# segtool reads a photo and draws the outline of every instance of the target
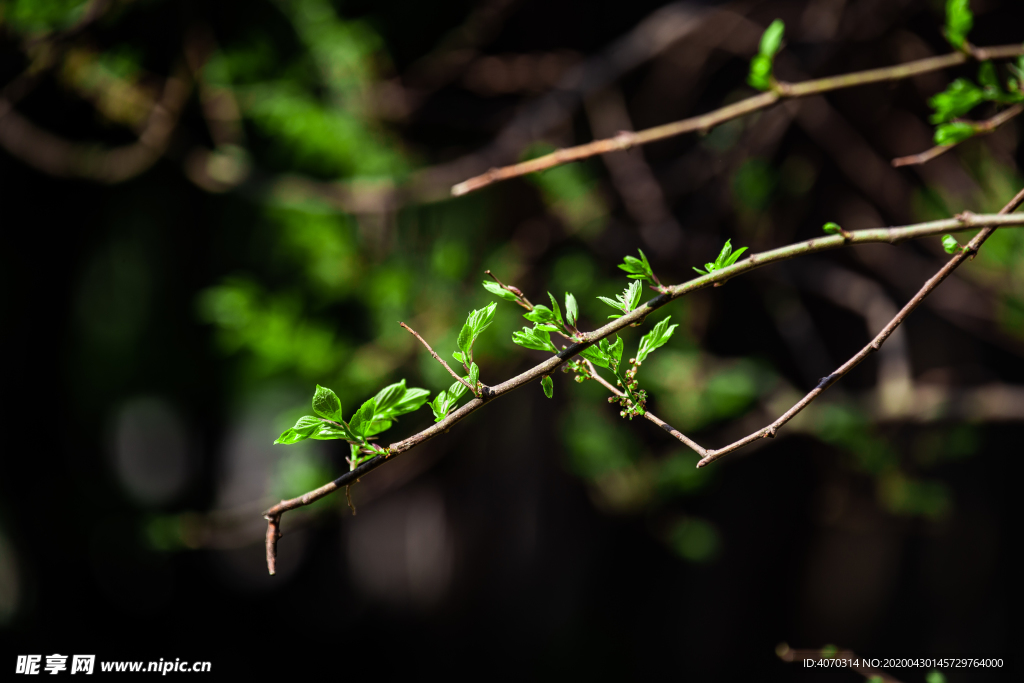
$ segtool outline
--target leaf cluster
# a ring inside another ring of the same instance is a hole
[[[641,284],[639,280],[635,280],[620,294],[618,294],[614,300],[603,296],[596,297],[601,301],[624,314],[626,314],[636,309],[640,302],[642,290]],[[607,316],[613,319],[623,316],[619,314]]]
[[[626,256],[623,263],[617,266],[626,272],[628,277],[633,279],[644,280],[656,285],[660,284],[651,267],[644,253],[638,249],[641,259],[631,256]]]
[[[987,102],[999,104],[1013,104],[1024,100],[1020,79],[1024,74],[1024,59],[1017,65],[1011,65],[1011,71],[1017,78],[1008,78],[1005,90],[1000,82],[994,64],[989,61],[983,62],[979,68],[977,84],[968,79],[959,78],[952,82],[944,91],[933,96],[928,103],[934,112],[930,117],[930,121],[937,126],[934,137],[937,145],[948,145],[958,143],[975,135],[979,130],[977,124],[969,121],[955,121],[956,118],[964,115],[980,104]]]
[[[747,250],[747,247],[742,247],[734,252],[732,248],[731,239],[726,241],[714,263],[705,263],[705,269],[694,267],[695,271],[703,275],[707,275],[732,265],[737,261],[742,253]]]
[[[308,439],[322,440],[343,439],[354,444],[365,445],[367,439],[389,429],[398,416],[415,411],[425,404],[429,391],[419,388],[407,388],[404,380],[386,387],[375,396],[365,401],[347,422],[343,419],[343,412],[340,400],[331,389],[317,385],[312,401],[313,415],[304,416],[298,420],[295,426],[283,432],[274,443],[289,445]]]
[[[459,400],[467,391],[467,387],[461,381],[456,381],[450,386],[448,390],[443,390],[428,404],[431,408],[435,418],[435,422],[439,422],[445,418],[448,414],[457,404]]]
[[[762,35],[759,48],[759,53],[751,60],[747,83],[759,90],[766,91],[771,89],[774,80],[773,71],[774,58],[781,46],[784,30],[784,23],[777,18],[769,26]]]

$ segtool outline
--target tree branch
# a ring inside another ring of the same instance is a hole
[[[967,138],[967,140],[943,145],[937,145],[923,152],[893,159],[891,163],[893,167],[923,164],[941,155],[960,144],[972,138]],[[992,132],[999,126],[1024,112],[1024,103],[1019,103],[984,121],[974,122],[975,135],[987,134]]]
[[[636,132],[624,131],[613,137],[559,150],[532,160],[490,170],[453,186],[450,193],[454,196],[460,196],[503,180],[524,175],[593,156],[626,149],[690,132],[701,131],[705,132],[726,121],[767,108],[783,99],[803,97],[855,86],[898,80],[966,63],[972,59],[1009,57],[1024,54],[1024,45],[1009,45],[984,48],[972,48],[971,55],[960,52],[908,62],[904,64],[795,83],[777,82],[774,89],[704,114]]]
[[[877,335],[873,340],[831,374],[821,379],[818,385],[773,423],[751,434],[720,449],[709,451],[696,466],[702,467],[725,455],[761,438],[773,438],[778,430],[801,411],[823,392],[880,347],[911,312],[950,274],[962,263],[973,256],[984,242],[995,230],[997,226],[993,225],[983,229],[959,252],[925,283],[915,295]],[[1024,188],[998,213],[1005,216],[1017,208],[1024,199]]]
[[[283,512],[307,505],[358,479],[381,465],[389,458],[409,450],[443,433],[491,400],[551,373],[591,345],[644,318],[655,310],[692,291],[723,284],[731,278],[769,263],[793,258],[800,255],[835,249],[853,244],[872,243],[897,244],[908,239],[984,227],[965,249],[939,272],[898,316],[900,321],[969,254],[973,254],[996,227],[1024,226],[1024,215],[1008,215],[1024,198],[1023,190],[997,215],[961,214],[955,218],[899,227],[852,231],[846,236],[840,235],[818,238],[753,255],[733,265],[672,287],[623,316],[594,331],[580,335],[581,339],[527,371],[493,387],[483,387],[480,396],[471,400],[439,422],[408,438],[390,445],[387,453],[373,457],[328,484],[295,498],[282,501],[264,512],[264,517],[276,527]],[[862,359],[856,357],[843,366],[846,371],[834,373],[778,421],[781,426]],[[704,451],[699,467],[774,431],[778,427],[773,425],[717,451]],[[277,535],[267,532],[267,561],[276,556]],[[889,325],[868,348],[881,343],[899,323]],[[669,426],[662,422],[654,422],[665,428]]]
[[[645,410],[643,417],[661,428],[696,452],[703,457],[706,453],[705,449],[673,427],[653,414],[652,412]],[[613,394],[620,397],[625,394],[601,376],[589,360],[583,360],[588,368],[591,377],[596,380]]]
[[[400,322],[400,325],[412,334],[423,344],[433,357],[437,361],[458,381],[462,383],[475,397],[478,393],[477,390],[473,387],[463,378],[453,371],[450,367],[430,346],[417,332],[403,322]]]

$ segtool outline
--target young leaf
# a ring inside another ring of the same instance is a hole
[[[550,375],[547,375],[543,377],[541,384],[543,391],[545,395],[549,399],[553,397],[553,381]]]
[[[513,332],[513,342],[525,348],[544,351],[550,351],[557,354],[557,349],[550,340],[549,333],[546,331],[524,327],[522,331]]]
[[[937,145],[953,145],[968,139],[974,136],[976,132],[975,124],[960,121],[942,124],[937,127],[934,136],[934,140]]]
[[[694,267],[694,271],[706,275],[726,267],[733,265],[748,247],[742,247],[734,252],[732,248],[730,239],[724,245],[714,263],[705,263],[705,270]]]
[[[575,297],[567,291],[565,296],[566,318],[570,326],[575,327],[578,316],[578,306]]]
[[[426,401],[429,394],[428,390],[421,388],[409,388],[401,400],[396,403],[384,416],[391,418],[418,410]]]
[[[439,422],[446,416],[448,411],[450,408],[448,397],[446,391],[441,391],[429,404],[433,412],[435,418],[435,422]]]
[[[552,311],[555,317],[560,324],[563,323],[562,315],[558,304],[554,296],[548,291],[548,294],[552,304]]]
[[[365,430],[364,435],[367,438],[378,434],[390,428],[393,423],[389,420],[383,420],[375,419],[369,423]]]
[[[407,391],[405,380],[403,378],[399,383],[391,384],[380,390],[374,398],[375,404],[375,415],[385,415],[404,397]]]
[[[473,314],[470,314],[470,316],[464,324],[457,338],[457,345],[466,356],[468,356],[473,340],[473,333],[474,329],[472,323]]]
[[[464,364],[467,361],[463,353],[459,351],[455,351],[453,354],[453,358],[459,362]]]
[[[751,61],[747,82],[752,86],[763,91],[770,90],[773,77],[773,64],[774,58],[780,47],[784,32],[784,23],[777,18],[765,31],[760,41],[759,52]]]
[[[842,230],[841,226],[834,222],[828,222],[823,225],[822,229],[824,233],[831,234],[839,234]]]
[[[353,416],[348,424],[349,430],[353,435],[358,438],[366,436],[366,431],[373,419],[375,413],[376,405],[375,399],[371,398],[364,402],[357,412]]]
[[[949,254],[954,254],[961,251],[962,247],[958,242],[955,237],[949,234],[943,236],[942,243],[944,250]]]
[[[476,387],[479,380],[480,370],[479,366],[474,362],[470,367],[469,379],[469,383],[474,387]]]
[[[504,300],[516,302],[518,298],[515,294],[508,290],[501,287],[498,283],[490,281],[484,281],[482,284],[488,291]]]
[[[651,352],[665,344],[672,336],[678,324],[669,327],[670,316],[660,321],[652,330],[641,338],[638,353],[636,358],[638,362],[643,362]]]
[[[621,361],[624,348],[624,341],[617,335],[614,343],[608,345],[607,354],[617,362]]]
[[[322,417],[338,422],[342,422],[342,408],[340,400],[334,392],[327,388],[316,385],[316,390],[312,402],[313,411]]]
[[[985,92],[972,82],[963,78],[958,78],[949,85],[946,90],[933,96],[928,100],[928,104],[935,112],[929,119],[931,123],[938,124],[947,122],[954,118],[964,115],[986,99]]]
[[[278,444],[285,445],[290,445],[309,438],[308,436],[300,434],[295,430],[290,428],[291,429],[286,430],[273,442],[276,446]]]
[[[642,258],[638,259],[632,256],[626,256],[623,263],[617,266],[626,272],[628,277],[636,279],[647,280],[653,284],[655,282],[653,272],[647,259],[642,250],[638,250]]]
[[[634,280],[623,292],[622,294],[616,295],[616,301],[602,296],[597,297],[598,299],[617,310],[623,313],[628,313],[636,308],[641,296],[642,291],[642,287],[639,280]]]
[[[535,305],[532,311],[525,313],[523,317],[532,322],[539,323],[547,322],[555,320],[554,314],[548,307],[541,305]]]
[[[536,324],[533,329],[539,330],[543,330],[549,332],[557,332],[561,329],[554,325],[547,323],[541,324]]]
[[[593,346],[589,346],[580,352],[580,356],[590,361],[595,365],[605,368],[609,368],[609,360],[607,356],[599,347]]]
[[[973,26],[973,15],[969,8],[969,0],[946,0],[946,18],[945,35],[950,44],[958,49],[962,48],[968,34]]]
[[[493,323],[497,304],[493,302],[487,306],[474,312],[475,317],[474,322],[474,340]]]
[[[466,393],[467,389],[466,385],[459,381],[455,381],[449,388],[447,392],[450,402],[453,404]]]

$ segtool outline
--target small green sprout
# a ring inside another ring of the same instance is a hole
[[[724,245],[714,263],[705,263],[705,269],[694,267],[694,270],[703,275],[707,275],[732,265],[736,262],[742,253],[747,250],[747,247],[742,247],[734,252],[732,249],[730,238]]]
[[[963,250],[964,247],[960,244],[954,236],[950,234],[945,234],[942,239],[942,244],[945,251],[949,254],[955,254]]]
[[[964,49],[967,36],[973,26],[973,14],[969,7],[969,0],[946,0],[946,23],[944,32],[947,39],[952,46],[958,49]]]
[[[781,20],[776,19],[769,26],[762,35],[759,48],[759,53],[751,60],[749,73],[747,81],[749,85],[763,91],[771,90],[774,81],[773,66],[775,56],[780,49],[785,27]]]

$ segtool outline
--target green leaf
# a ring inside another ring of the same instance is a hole
[[[409,413],[419,409],[424,405],[429,395],[429,391],[422,388],[409,388],[401,400],[396,404],[387,412],[386,416],[390,418]]]
[[[385,415],[404,397],[407,391],[406,382],[404,379],[397,383],[389,385],[379,391],[374,398],[376,415]]]
[[[324,423],[321,418],[310,416],[304,416],[299,419],[292,429],[298,433],[308,437],[320,430]]]
[[[441,391],[429,404],[433,412],[435,418],[435,422],[441,421],[447,414],[450,408],[449,400],[446,391]]]
[[[936,124],[947,122],[954,118],[964,115],[987,98],[985,94],[975,83],[963,78],[958,78],[949,85],[946,90],[933,96],[928,100],[928,104],[935,112],[929,119],[931,123]]]
[[[468,390],[466,386],[463,382],[456,380],[449,388],[447,392],[450,402],[453,404],[467,392]]]
[[[471,350],[480,334],[490,326],[494,319],[497,302],[493,302],[484,308],[472,311],[468,316],[466,321],[460,332],[457,343],[464,355],[464,362],[471,357]]]
[[[777,18],[764,32],[760,41],[759,52],[751,61],[747,82],[752,86],[763,91],[770,90],[773,73],[773,64],[774,58],[780,48],[784,32],[784,23]]]
[[[636,358],[638,362],[643,362],[651,352],[664,345],[672,336],[679,324],[669,326],[670,316],[660,321],[652,330],[641,338],[638,353]]]
[[[469,380],[470,384],[475,388],[479,380],[480,371],[479,366],[474,362],[470,367]]]
[[[476,338],[492,324],[495,316],[496,306],[496,302],[492,302],[487,306],[474,312],[474,343]]]
[[[316,390],[312,402],[312,407],[315,413],[325,418],[340,422],[342,421],[342,408],[340,400],[333,391],[320,385],[316,385]]]
[[[542,378],[541,385],[544,393],[547,398],[551,399],[553,396],[553,381],[550,375],[547,375]]]
[[[358,437],[366,437],[366,430],[373,419],[376,410],[375,399],[372,398],[365,401],[349,422],[348,427],[353,436]]]
[[[333,425],[324,423],[320,430],[310,435],[309,438],[316,440],[326,440],[343,439],[347,440],[351,438],[350,433],[343,428],[338,428]]]
[[[468,356],[472,344],[474,328],[471,322],[472,318],[472,313],[469,319],[464,324],[458,336],[457,345],[464,354]]]
[[[544,351],[550,351],[557,354],[557,349],[550,340],[549,333],[546,331],[524,327],[522,331],[513,332],[513,342],[525,348]]]
[[[639,280],[635,280],[626,287],[622,294],[616,295],[616,301],[602,296],[597,297],[598,299],[617,310],[623,313],[628,313],[636,308],[642,293],[642,287]]]
[[[638,250],[642,258],[638,259],[632,256],[626,256],[623,263],[618,265],[619,268],[625,271],[630,278],[646,280],[653,284],[655,282],[653,272],[647,259],[642,250]]]
[[[834,222],[828,222],[823,225],[822,229],[824,233],[831,234],[839,234],[842,230],[841,226]]]
[[[965,40],[973,25],[973,15],[969,8],[969,0],[947,0],[946,7],[946,20],[945,35],[950,44],[959,49],[963,47]]]
[[[749,73],[747,79],[747,83],[758,90],[767,91],[771,89],[771,80],[773,68],[773,62],[772,58],[758,54],[751,60]]]
[[[570,326],[575,327],[578,317],[578,305],[574,296],[566,291],[565,298],[566,318]]]
[[[514,302],[518,300],[518,297],[510,291],[501,287],[497,282],[485,281],[481,284],[491,293],[505,300]]]
[[[642,286],[640,281],[635,281],[627,288],[626,293],[629,299],[623,299],[628,305],[624,312],[628,312],[636,309],[640,301],[642,294]]]
[[[609,360],[606,354],[599,349],[601,348],[594,346],[589,346],[579,353],[580,356],[590,361],[595,365],[605,368],[609,368]]]
[[[761,37],[759,53],[764,56],[773,57],[780,49],[785,27],[783,20],[777,19],[770,24]]]
[[[463,353],[459,351],[455,351],[453,354],[453,358],[460,363],[465,364],[466,359]]]
[[[607,354],[617,362],[621,361],[624,348],[624,341],[617,335],[614,343],[608,345]]]
[[[375,419],[369,423],[365,431],[364,436],[369,437],[376,435],[388,429],[392,426],[392,421],[388,420]]]
[[[274,444],[290,445],[304,440],[308,438],[308,436],[297,433],[294,429],[288,429],[281,434],[274,442]]]
[[[734,264],[743,252],[747,250],[747,247],[742,247],[734,252],[732,248],[731,239],[726,241],[714,263],[705,263],[705,271],[694,266],[694,270],[701,274],[706,275],[718,270],[728,267]]]
[[[552,310],[542,305],[535,305],[532,311],[525,313],[523,317],[532,322],[539,323],[552,321],[556,319]]]
[[[951,122],[939,125],[936,129],[934,136],[934,140],[937,145],[951,145],[959,143],[972,137],[977,133],[974,124],[967,122]]]
[[[942,243],[944,250],[949,254],[954,254],[959,252],[962,248],[954,236],[948,234],[943,236]]]
[[[1001,88],[997,77],[994,64],[990,61],[985,61],[980,64],[978,75],[978,82],[984,89],[992,89],[998,92]]]
[[[547,331],[548,332],[556,332],[560,331],[560,328],[556,326],[549,323],[545,323],[541,324],[535,324],[534,329]]]
[[[552,311],[555,317],[560,324],[564,323],[560,309],[558,304],[554,296],[548,291],[548,294],[552,304]]]

